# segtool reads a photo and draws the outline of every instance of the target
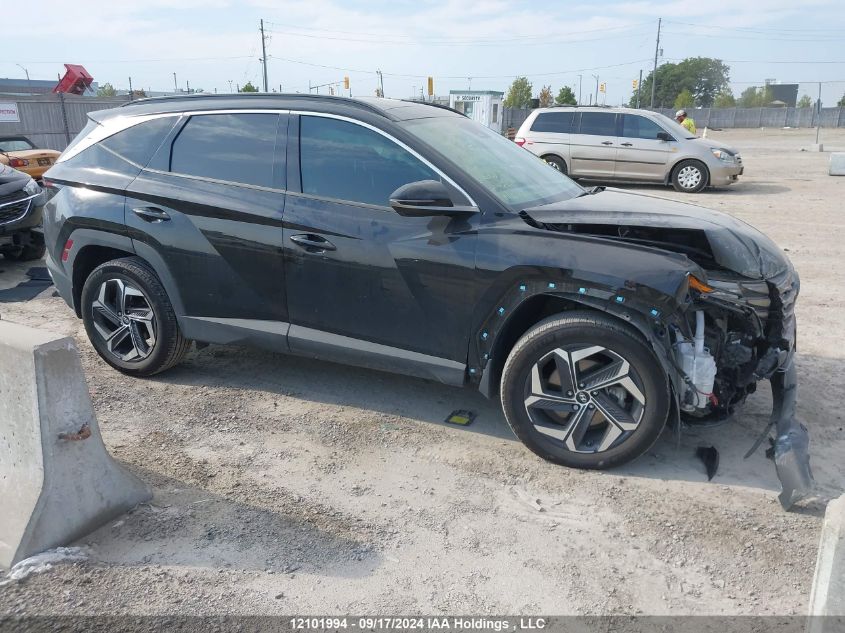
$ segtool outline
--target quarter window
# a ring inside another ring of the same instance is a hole
[[[664,132],[665,130],[657,124],[649,119],[641,116],[625,114],[623,120],[623,125],[622,136],[627,138],[648,139],[656,140],[658,132]]]
[[[171,157],[171,172],[245,184],[269,187],[273,186],[273,169],[277,127],[279,117],[275,114],[213,114],[192,116],[174,142]]]
[[[572,125],[575,113],[570,111],[565,111],[561,112],[548,112],[539,114],[531,126],[531,131],[537,132],[570,133],[572,129]]]
[[[103,146],[117,154],[121,157],[142,167],[146,165],[159,146],[175,124],[177,117],[162,117],[132,126],[107,138],[101,142]]]
[[[616,115],[611,113],[597,112],[581,112],[580,130],[580,134],[604,136],[616,136]]]
[[[409,152],[381,134],[351,122],[325,117],[302,116],[300,120],[300,151],[302,186],[303,193],[323,197],[382,206],[388,206],[390,195],[402,185],[421,180],[441,180],[437,174]]]

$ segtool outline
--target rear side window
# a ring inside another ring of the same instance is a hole
[[[437,174],[409,152],[381,134],[359,125],[345,121],[324,117],[302,116],[300,120],[300,151],[302,186],[303,193],[323,197],[382,206],[387,206],[391,194],[402,185],[421,180],[441,180]]]
[[[616,136],[616,114],[612,113],[596,112],[582,112],[581,117],[579,133],[581,134],[605,136]]]
[[[139,166],[144,167],[161,144],[174,125],[178,117],[163,117],[144,122],[128,128],[105,139],[101,142],[103,146],[125,159]]]
[[[666,131],[663,128],[651,120],[641,116],[625,114],[623,120],[622,136],[627,138],[648,139],[657,139],[657,133]]]
[[[570,111],[564,112],[548,112],[539,114],[531,126],[531,131],[540,132],[565,133],[570,133],[572,129],[572,125],[575,113]]]
[[[268,187],[273,186],[273,165],[279,116],[275,114],[245,114],[213,114],[192,116],[173,143],[170,172],[252,185]]]

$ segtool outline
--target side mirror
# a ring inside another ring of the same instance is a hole
[[[673,140],[672,136],[668,133],[664,131],[663,131],[656,133],[656,138],[662,141],[668,142]]]
[[[400,215],[408,217],[427,217],[468,213],[473,213],[478,210],[474,207],[455,206],[451,198],[449,191],[442,182],[433,180],[424,180],[410,183],[400,187],[390,195],[390,206]]]

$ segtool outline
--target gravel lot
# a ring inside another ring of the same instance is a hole
[[[710,133],[741,149],[747,170],[739,185],[690,197],[660,187],[632,187],[730,212],[765,231],[790,254],[804,281],[799,302],[799,414],[811,429],[813,462],[819,495],[786,514],[777,503],[778,479],[762,450],[746,460],[741,459],[767,421],[772,399],[765,384],[730,424],[704,431],[667,432],[651,452],[630,466],[607,472],[580,472],[542,462],[514,439],[496,405],[478,394],[418,380],[245,349],[215,346],[192,352],[182,366],[152,380],[135,380],[115,372],[98,359],[73,313],[50,291],[27,303],[0,304],[2,318],[76,337],[105,442],[114,456],[155,488],[154,500],[76,544],[89,547],[88,561],[66,564],[0,588],[0,614],[284,614],[297,613],[802,614],[807,606],[824,503],[845,489],[845,438],[842,403],[845,399],[845,313],[841,267],[845,258],[844,178],[827,177],[828,154],[799,151],[814,142],[813,130],[737,130]],[[700,444],[715,445],[721,453],[721,468],[711,483],[693,452]],[[478,420],[467,429],[443,424],[443,418],[458,407],[478,411]],[[0,260],[0,289],[17,284],[28,267]],[[822,130],[825,149],[845,148],[845,131]]]

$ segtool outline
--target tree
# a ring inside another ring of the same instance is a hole
[[[551,86],[544,86],[541,90],[538,96],[539,103],[539,107],[544,108],[553,106],[554,99],[552,93]]]
[[[680,92],[688,90],[696,103],[703,107],[711,107],[717,94],[728,88],[730,68],[720,60],[706,57],[686,58],[678,63],[666,63],[658,67],[656,74],[655,106],[672,104]],[[652,86],[655,73],[651,71],[640,87],[641,104],[649,105]],[[634,90],[631,103],[636,104],[636,90]]]
[[[240,92],[247,93],[253,93],[258,92],[258,88],[254,87],[250,80],[245,85],[240,88]]]
[[[713,103],[713,107],[718,108],[730,108],[736,106],[736,100],[729,88],[726,88],[717,94]]]
[[[692,94],[689,90],[685,88],[677,96],[674,102],[674,108],[676,109],[691,108],[695,106],[695,102],[694,98]]]
[[[809,95],[805,94],[797,101],[796,107],[801,108],[807,108],[812,106],[812,99]]]
[[[565,86],[560,89],[555,99],[555,103],[559,105],[577,105],[577,100],[572,90],[569,86]]]
[[[529,108],[531,104],[533,87],[526,77],[517,77],[510,86],[507,94],[503,102],[504,107],[515,108]]]
[[[117,95],[117,90],[109,83],[105,83],[97,88],[97,97],[113,97]]]
[[[837,106],[840,107],[845,107],[845,94],[843,94],[843,97],[838,101]]]
[[[771,88],[767,86],[764,87],[750,86],[742,92],[738,100],[738,106],[745,108],[763,107],[770,103],[773,99]]]

